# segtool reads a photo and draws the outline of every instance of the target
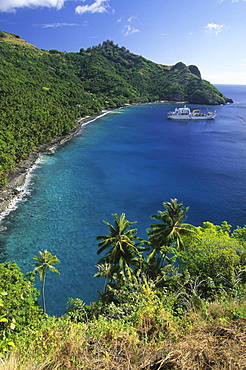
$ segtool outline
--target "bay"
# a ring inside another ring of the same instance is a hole
[[[145,230],[151,223],[150,215],[163,208],[162,203],[176,197],[178,201],[189,207],[187,222],[200,226],[206,220],[220,225],[225,219],[234,227],[246,225],[246,193],[245,189],[246,171],[246,123],[242,118],[246,117],[246,86],[232,85],[219,85],[218,88],[228,97],[233,99],[235,103],[222,106],[208,107],[217,111],[217,119],[210,121],[192,121],[188,122],[170,121],[166,119],[167,112],[174,109],[174,104],[166,103],[139,105],[113,111],[87,124],[75,138],[57,149],[54,155],[44,157],[32,173],[29,193],[18,206],[1,221],[1,226],[7,227],[0,235],[1,260],[16,260],[24,273],[32,269],[27,265],[39,251],[47,249],[62,261],[58,267],[61,274],[48,273],[46,290],[47,302],[47,312],[52,315],[60,315],[64,313],[66,301],[70,297],[83,299],[88,304],[98,298],[97,290],[101,290],[103,282],[99,279],[92,279],[96,271],[95,265],[98,261],[96,236],[109,233],[107,227],[101,220],[113,221],[112,214],[125,212],[129,221],[137,221],[138,235],[145,238]],[[188,104],[193,110],[200,107]],[[37,288],[41,285],[37,280]]]

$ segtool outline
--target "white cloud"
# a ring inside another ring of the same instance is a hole
[[[78,24],[72,23],[52,23],[50,24],[44,24],[43,23],[42,28],[57,28],[67,26],[78,26]]]
[[[226,26],[213,23],[209,23],[205,28],[207,33],[211,33],[216,35],[216,36],[226,28],[224,27]]]
[[[140,30],[136,28],[131,25],[134,19],[138,17],[135,16],[132,16],[127,19],[127,23],[124,27],[122,31],[125,36],[127,36],[135,33],[140,32]],[[122,21],[122,18],[121,19]]]
[[[135,20],[136,16],[132,16],[128,18],[128,22],[130,22],[130,24],[133,20],[134,18]]]
[[[109,0],[96,0],[90,5],[81,5],[76,7],[75,9],[75,13],[79,14],[90,13],[102,13],[107,12],[107,8],[109,8],[108,1]],[[81,0],[84,1],[86,0]]]
[[[0,12],[15,12],[17,8],[28,7],[53,7],[59,9],[63,8],[64,2],[67,0],[0,0]]]
[[[19,8],[27,7],[31,8],[40,7],[46,7],[60,9],[63,7],[65,2],[71,0],[0,0],[0,12],[15,12]],[[77,14],[90,13],[101,13],[106,12],[109,7],[108,3],[111,0],[93,0],[94,2],[90,5],[83,5],[75,7],[75,11]],[[80,1],[84,2],[87,0],[82,0]]]
[[[126,36],[139,32],[140,30],[135,28],[128,24],[128,25],[125,26],[123,30],[124,35]]]
[[[230,0],[231,3],[239,3],[241,1],[246,1],[246,0]],[[226,1],[227,0],[220,0],[219,3],[222,3]]]

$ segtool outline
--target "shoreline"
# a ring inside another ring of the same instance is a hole
[[[160,101],[156,102],[140,103],[127,104],[124,106],[117,108],[105,110],[97,114],[80,118],[75,126],[73,130],[63,135],[58,136],[51,141],[38,146],[36,150],[30,153],[28,157],[18,164],[8,177],[8,183],[4,187],[0,189],[0,221],[13,210],[16,209],[16,204],[23,199],[28,192],[28,186],[30,179],[30,175],[32,171],[44,155],[50,155],[54,154],[55,148],[60,146],[70,140],[82,130],[83,126],[105,115],[118,109],[126,108],[130,106],[150,104],[161,103],[173,103],[168,101]],[[184,103],[182,102],[172,102],[175,103]]]
[[[16,209],[16,204],[23,199],[23,198],[28,192],[27,188],[30,180],[30,175],[32,171],[44,155],[52,155],[54,152],[56,147],[58,147],[64,144],[78,134],[82,130],[83,126],[110,112],[112,110],[106,110],[108,111],[103,111],[97,115],[87,116],[79,119],[73,130],[63,135],[58,136],[51,141],[44,144],[39,145],[36,150],[30,153],[28,157],[18,164],[17,163],[16,167],[8,177],[8,182],[0,191],[0,221],[8,214],[13,210]]]

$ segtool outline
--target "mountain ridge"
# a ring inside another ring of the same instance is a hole
[[[0,138],[0,186],[6,185],[8,177],[19,163],[28,157],[39,145],[50,142],[59,135],[63,135],[73,130],[79,118],[99,113],[106,109],[112,109],[130,104],[160,101],[186,101],[199,104],[224,104],[232,101],[223,95],[217,88],[201,78],[200,70],[195,66],[187,66],[180,61],[173,66],[157,64],[141,56],[132,53],[124,47],[120,47],[109,40],[105,41],[100,45],[85,49],[81,48],[79,52],[63,52],[56,50],[44,50],[28,43],[17,35],[0,31],[0,125],[1,129]]]

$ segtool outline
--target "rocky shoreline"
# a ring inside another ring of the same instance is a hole
[[[7,185],[0,189],[0,215],[7,211],[13,202],[16,202],[22,198],[24,194],[23,190],[26,180],[27,176],[42,155],[54,153],[54,148],[63,144],[71,139],[81,131],[83,125],[97,117],[98,116],[91,116],[80,119],[77,124],[73,130],[64,135],[59,136],[55,138],[50,142],[41,145],[24,160],[16,166],[14,170],[9,176]]]
[[[33,167],[42,156],[46,154],[54,154],[54,148],[63,144],[71,139],[78,134],[86,123],[90,122],[99,117],[110,112],[112,110],[105,110],[100,113],[92,116],[82,117],[84,118],[79,119],[74,129],[66,134],[59,136],[55,138],[51,141],[47,143],[41,145],[33,152],[31,152],[27,159],[18,164],[14,170],[9,176],[7,185],[0,189],[0,219],[3,214],[10,208],[12,204],[21,200],[24,194],[24,187],[26,180],[28,174],[29,174]],[[143,103],[136,103],[132,104],[127,104],[122,108],[133,105],[140,105]],[[169,101],[159,101],[159,103],[166,103]],[[151,104],[156,102],[146,103],[144,104]],[[177,103],[184,103],[182,102],[174,102]]]

